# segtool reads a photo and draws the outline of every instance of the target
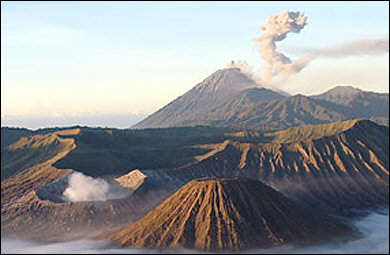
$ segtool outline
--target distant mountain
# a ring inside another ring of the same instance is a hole
[[[238,92],[250,88],[259,87],[259,85],[237,68],[230,68],[228,69],[218,70],[186,93],[173,101],[137,124],[132,127],[135,128],[148,128],[163,127],[184,126],[189,125],[199,118],[200,118],[211,109],[225,102]]]
[[[312,96],[313,99],[326,101],[334,104],[338,107],[340,112],[348,119],[361,118],[372,119],[389,118],[389,93],[379,93],[364,91],[360,89],[349,86],[338,86],[320,95]]]
[[[269,90],[262,89],[258,91],[252,90],[247,90],[243,92],[246,98],[250,98],[253,100],[242,100],[242,95],[239,95],[229,100],[225,103],[204,115],[202,120],[195,123],[199,124],[217,126],[240,126],[251,127],[262,126],[270,128],[283,128],[308,124],[320,124],[343,120],[344,116],[334,109],[326,102],[320,102],[302,95],[297,95],[289,97],[283,97]],[[256,94],[262,94],[264,98],[254,95]],[[262,98],[259,100],[255,99]]]
[[[333,239],[352,233],[352,229],[346,225],[335,220],[310,211],[290,200],[278,192],[256,180],[223,179],[211,179],[207,178],[190,182],[136,223],[125,227],[109,237],[117,241],[123,246],[129,246],[137,248],[185,248],[209,251],[234,250],[240,250],[254,248],[266,248],[288,244],[305,245],[318,241]]]
[[[132,128],[156,128],[182,126],[208,125],[213,126],[229,126],[271,128],[283,128],[308,124],[319,124],[359,118],[370,119],[379,123],[388,125],[389,113],[389,94],[384,94],[364,91],[348,86],[338,86],[320,95],[310,96],[297,95],[291,96],[284,93],[262,88],[237,68],[231,68],[217,71],[194,88],[137,124]]]

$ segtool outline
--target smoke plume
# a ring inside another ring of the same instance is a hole
[[[265,66],[257,79],[261,85],[269,87],[276,87],[289,78],[293,74],[299,72],[307,66],[311,60],[318,58],[341,58],[349,56],[370,55],[381,55],[389,52],[389,38],[371,39],[367,39],[357,40],[322,49],[306,49],[306,54],[295,60],[293,60],[277,50],[276,43],[285,39],[289,33],[300,33],[303,28],[307,25],[307,18],[302,11],[294,12],[284,11],[276,16],[272,15],[268,18],[265,24],[260,27],[263,31],[260,36],[254,39],[256,48],[265,62]]]
[[[74,172],[69,178],[69,187],[64,190],[63,194],[64,200],[69,202],[90,201],[106,201],[108,197],[109,188],[109,184],[105,180],[97,178],[95,179],[89,176],[84,175],[78,172]]]
[[[285,79],[292,73],[298,72],[304,68],[310,59],[306,56],[294,61],[293,61],[288,57],[277,51],[276,43],[285,39],[288,33],[299,33],[307,24],[306,22],[307,18],[303,12],[292,12],[284,11],[279,15],[271,15],[266,22],[261,28],[263,32],[259,37],[255,39],[257,49],[265,61],[266,64],[261,76],[262,83],[265,85],[269,85],[277,77]]]
[[[311,58],[325,57],[334,58],[340,58],[349,56],[370,55],[381,55],[385,53],[389,52],[389,38],[380,38],[378,39],[367,39],[357,40],[337,45],[328,48],[317,50],[311,50]]]
[[[238,61],[233,61],[229,62],[226,66],[226,68],[239,68],[241,72],[242,72],[248,76],[249,77],[256,80],[257,79],[255,76],[252,66],[250,66],[246,61],[236,60]]]

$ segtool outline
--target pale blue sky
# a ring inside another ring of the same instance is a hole
[[[322,48],[357,39],[368,39],[388,36],[389,24],[389,2],[383,2],[7,2],[1,1],[1,107],[2,125],[13,125],[30,127],[81,124],[128,127],[135,121],[156,110],[185,92],[218,69],[224,68],[228,61],[242,59],[259,70],[263,64],[251,41],[261,33],[259,28],[266,20],[269,15],[275,15],[284,10],[305,12],[308,17],[308,24],[300,34],[292,34],[284,41],[278,44],[279,50],[297,58],[296,48]],[[311,94],[320,92],[340,84],[348,84],[370,90],[388,92],[389,68],[389,55],[380,56],[349,57],[344,59],[327,59],[315,60],[302,72],[289,80],[282,88],[291,93]]]

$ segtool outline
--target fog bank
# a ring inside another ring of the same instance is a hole
[[[297,254],[301,253],[332,254],[342,253],[347,254],[361,253],[368,254],[373,254],[377,253],[384,254],[389,254],[389,212],[388,210],[383,214],[373,213],[353,223],[362,232],[363,237],[357,240],[353,240],[342,244],[332,244],[302,248],[286,247],[264,250],[252,250],[242,253],[266,253],[270,254],[275,253],[293,253]],[[124,254],[128,253],[132,254],[147,253],[152,254],[173,252],[170,250],[155,250],[133,249],[113,249],[108,241],[87,241],[67,242],[46,244],[42,244],[19,240],[1,238],[1,254],[28,253],[38,254],[41,253],[51,254],[68,253],[76,253],[89,254],[93,253],[104,254],[116,254],[120,253]],[[196,253],[195,251],[187,250],[175,250],[175,253]]]

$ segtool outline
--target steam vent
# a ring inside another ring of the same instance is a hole
[[[109,237],[124,246],[155,248],[173,248],[178,247],[210,251],[237,250],[256,248],[269,248],[286,244],[305,245],[320,241],[346,236],[353,231],[349,226],[335,220],[310,212],[273,189],[256,180],[228,179],[198,179],[190,182],[161,204],[139,221],[124,228]]]

